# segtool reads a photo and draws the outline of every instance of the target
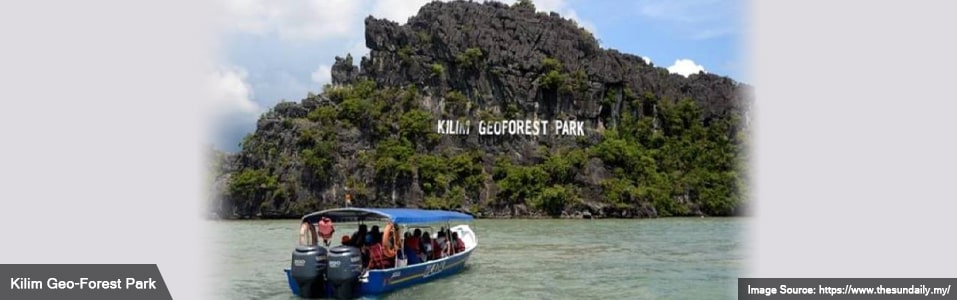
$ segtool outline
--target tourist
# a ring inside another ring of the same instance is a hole
[[[329,246],[333,237],[335,230],[333,223],[331,219],[327,217],[322,217],[318,224],[318,231],[317,229],[319,235],[322,239],[325,246]]]
[[[361,260],[363,266],[368,266],[370,263],[371,257],[370,253],[370,249],[373,243],[374,239],[370,233],[366,233],[364,236],[362,245],[360,246]]]
[[[411,265],[416,264],[421,262],[418,251],[418,239],[414,237],[411,233],[407,232],[406,231],[404,245],[402,252],[407,261],[407,265]]]
[[[348,246],[352,246],[351,241],[351,239],[349,235],[343,235],[341,238],[341,245]]]
[[[372,235],[374,242],[378,242],[381,243],[382,241],[382,234],[378,225],[373,225],[370,232]]]
[[[360,224],[357,231],[351,236],[352,246],[353,246],[360,248],[364,247],[364,240],[367,233],[367,226],[364,224]]]
[[[446,232],[444,229],[438,232],[437,237],[433,242],[433,259],[443,258],[448,256],[448,251],[450,247],[448,247],[448,240],[446,237]]]
[[[374,237],[372,233],[369,233],[366,239],[368,243],[367,252],[369,257],[367,263],[368,269],[384,269],[392,267],[393,263],[393,260],[386,256],[385,251],[381,242],[377,242]]]
[[[454,253],[458,253],[463,252],[465,251],[465,247],[464,243],[459,237],[458,232],[453,232],[451,235],[453,244],[454,242]]]
[[[421,261],[427,261],[432,259],[433,244],[430,238],[430,234],[424,231],[421,240],[421,247],[422,252],[421,255]]]
[[[405,246],[411,249],[416,256],[421,255],[421,238],[420,240],[421,232],[419,229],[415,229],[412,234],[409,234],[405,242]]]

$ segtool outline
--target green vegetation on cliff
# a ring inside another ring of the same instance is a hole
[[[488,153],[481,149],[456,149],[436,146],[443,137],[435,132],[436,119],[420,103],[423,97],[416,88],[376,88],[372,81],[363,81],[353,85],[327,87],[320,96],[331,100],[319,103],[302,117],[283,119],[295,125],[274,133],[256,132],[243,145],[243,152],[261,160],[261,167],[245,169],[233,175],[226,189],[230,197],[241,200],[235,206],[260,214],[264,211],[279,212],[283,215],[299,215],[311,209],[341,205],[337,198],[324,202],[318,197],[287,199],[301,182],[320,191],[344,178],[350,179],[339,193],[352,192],[363,206],[412,206],[447,209],[463,209],[477,213],[521,205],[530,210],[529,214],[558,215],[587,211],[594,207],[605,207],[612,211],[628,211],[622,215],[664,216],[703,215],[734,215],[744,199],[742,162],[745,146],[736,115],[705,120],[698,104],[688,98],[678,101],[660,100],[648,94],[638,99],[632,91],[624,90],[622,116],[618,125],[599,132],[597,142],[556,148],[540,146],[532,159],[517,159],[506,153]],[[341,135],[356,131],[365,136],[357,140],[369,145],[365,149],[343,150]],[[294,131],[297,138],[291,149],[279,151],[281,135]],[[453,102],[469,101],[460,92],[452,91],[445,96]],[[411,190],[411,199],[395,199],[390,191]],[[589,165],[608,171],[606,175],[589,178]],[[333,171],[354,162],[350,174],[337,174]],[[297,164],[301,171],[291,174],[284,168]],[[641,114],[649,104],[654,107],[652,116]],[[370,180],[355,180],[362,174]],[[376,187],[375,192],[361,186]],[[266,138],[271,133],[280,137]]]
[[[493,2],[482,4],[458,1],[428,3],[404,25],[372,18],[365,20],[369,55],[362,58],[361,71],[347,54],[332,66],[332,84],[298,102],[281,102],[260,118],[256,130],[244,139],[240,153],[224,157],[213,187],[221,196],[213,206],[222,217],[297,217],[309,211],[342,206],[345,194],[352,195],[353,205],[379,207],[403,206],[465,210],[484,217],[537,216],[649,217],[707,215],[722,216],[739,214],[746,198],[747,124],[741,121],[748,112],[747,87],[728,78],[706,73],[683,77],[646,64],[640,57],[600,48],[592,36],[567,19],[529,10],[530,1],[508,6]],[[479,120],[576,120],[585,125],[585,136],[479,136],[476,127]],[[440,135],[437,131],[438,120],[471,121],[471,134]]]

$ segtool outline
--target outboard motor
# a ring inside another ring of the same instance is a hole
[[[329,249],[329,267],[327,273],[327,277],[332,286],[333,292],[336,299],[351,299],[359,296],[359,279],[362,269],[362,260],[360,250],[355,247],[340,245]]]
[[[317,298],[325,296],[326,274],[328,260],[327,259],[327,251],[325,248],[313,245],[303,245],[297,247],[292,254],[291,269],[292,276],[298,286],[299,296],[306,298]]]

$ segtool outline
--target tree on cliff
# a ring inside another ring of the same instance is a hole
[[[746,86],[712,73],[681,77],[647,64],[638,56],[600,48],[592,35],[561,16],[524,12],[535,5],[523,0],[510,7],[497,2],[482,3],[458,2],[430,2],[404,25],[372,18],[366,19],[366,43],[371,52],[360,60],[361,69],[351,65],[351,56],[336,59],[332,74],[333,84],[297,103],[281,103],[260,118],[256,131],[246,138],[224,195],[235,216],[296,217],[307,210],[337,207],[346,189],[355,196],[356,206],[408,206],[468,210],[481,216],[522,215],[575,215],[586,211],[595,216],[641,217],[738,214],[744,200],[747,127],[739,122],[746,113]],[[584,137],[522,136],[440,135],[435,132],[438,119],[476,122],[508,119],[571,120],[582,121],[587,129]]]

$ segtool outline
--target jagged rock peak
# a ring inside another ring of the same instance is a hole
[[[549,102],[545,115],[566,113],[588,119],[597,118],[598,104],[610,93],[622,95],[626,89],[637,95],[650,94],[657,98],[673,100],[691,98],[703,104],[707,115],[724,114],[737,109],[739,84],[730,78],[704,73],[695,74],[687,78],[650,65],[639,56],[601,48],[592,34],[570,19],[566,19],[555,13],[535,12],[522,5],[507,5],[495,2],[480,3],[456,1],[452,2],[433,2],[425,5],[403,25],[389,20],[368,17],[365,21],[366,46],[370,49],[369,55],[362,58],[359,74],[354,78],[334,74],[335,82],[344,83],[357,77],[374,80],[379,86],[402,87],[412,85],[427,87],[441,95],[450,90],[460,91],[479,106],[493,104],[504,105],[502,101],[514,101],[525,113],[531,113],[538,103]],[[545,84],[543,78],[552,70],[556,71],[552,85]],[[339,70],[354,70],[349,66],[342,66]]]
[[[359,74],[358,66],[353,65],[353,60],[351,54],[347,54],[345,58],[342,58],[338,56],[335,57],[335,62],[331,69],[332,84],[337,85],[351,84],[356,81]]]

